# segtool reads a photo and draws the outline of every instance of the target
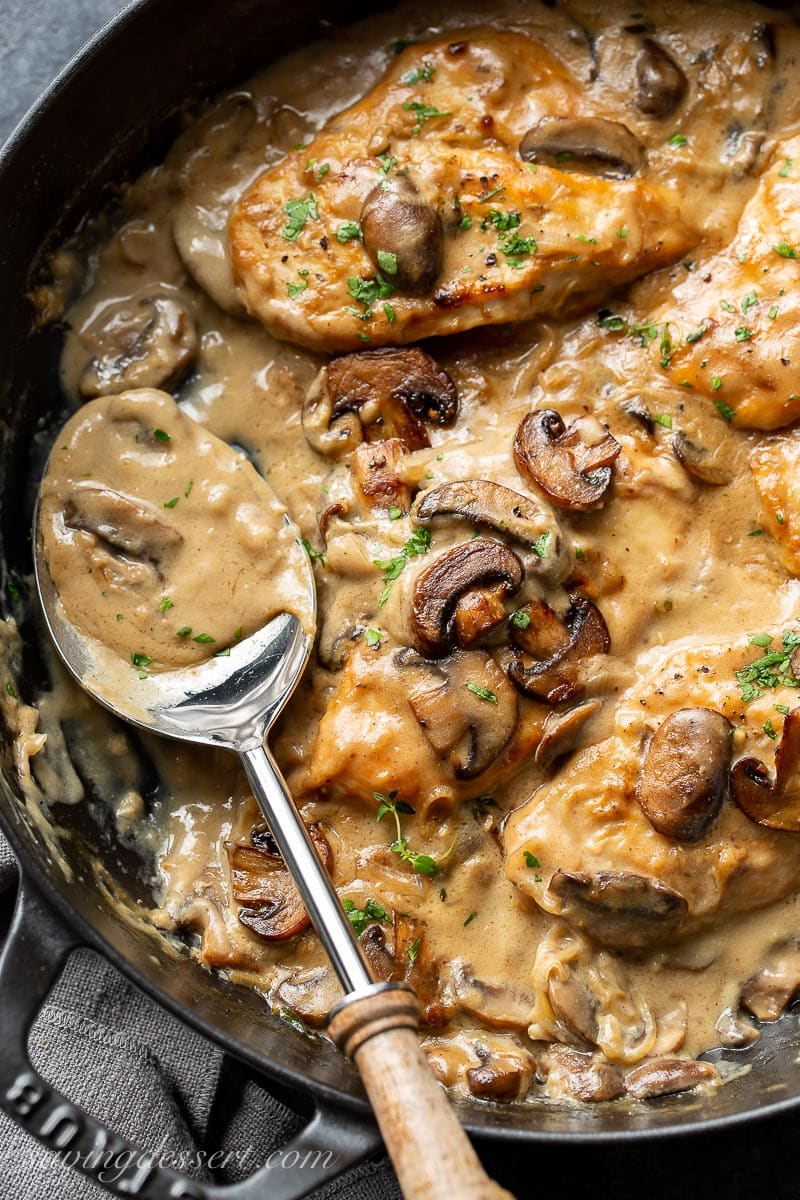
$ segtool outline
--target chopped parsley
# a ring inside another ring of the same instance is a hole
[[[518,227],[521,222],[521,216],[519,212],[511,211],[506,212],[496,209],[492,209],[485,220],[489,222],[492,226],[500,231],[506,232]]]
[[[465,231],[469,230],[472,226],[472,217],[468,214],[464,214],[459,222],[458,227],[460,230]]]
[[[729,424],[732,422],[737,412],[732,407],[721,400],[715,400],[714,402],[715,406],[725,421]]]
[[[192,631],[191,627],[185,626],[176,632],[176,636],[183,638],[187,638],[191,635]]]
[[[722,377],[717,374],[712,372],[711,379],[712,391],[718,391],[722,387],[723,381]]]
[[[394,324],[396,319],[396,313],[394,308],[390,303],[386,302],[383,305],[383,310],[389,324]]]
[[[797,250],[788,244],[785,240],[781,240],[779,243],[773,246],[774,251],[780,256],[787,259],[798,259],[799,255]]]
[[[287,294],[289,298],[293,300],[298,298],[308,287],[307,280],[303,279],[297,282],[290,282],[287,286]]]
[[[780,177],[784,178],[788,177],[793,165],[793,160],[790,158],[786,158],[784,164],[781,168],[778,173]]]
[[[720,307],[725,311],[732,314],[736,312],[736,306],[726,299],[722,299],[720,302]]]
[[[686,335],[686,343],[691,345],[699,341],[708,331],[708,326],[704,325]]]
[[[391,918],[385,908],[377,902],[368,898],[363,909],[359,909],[351,899],[346,898],[341,902],[345,912],[356,933],[360,937],[371,922],[377,922],[385,924],[390,923]]]
[[[364,306],[363,313],[355,309],[349,310],[358,318],[365,321],[372,318],[372,306],[376,301],[388,299],[394,292],[394,286],[378,272],[374,278],[360,277],[350,277],[347,282],[350,296],[356,301]]]
[[[773,726],[771,718],[768,718],[765,722],[763,728],[765,734],[771,739],[776,740],[778,735]]]
[[[142,669],[147,667],[152,664],[152,658],[142,653],[134,652],[131,655],[131,663],[135,668]]]
[[[536,856],[531,852],[527,850],[523,852],[526,865],[531,869],[539,869],[541,866],[540,862]]]
[[[626,227],[621,227],[617,232],[617,237],[622,238],[627,238],[629,234],[629,229]]]
[[[420,935],[407,947],[406,954],[412,966],[416,963],[421,945],[422,938]]]
[[[190,480],[184,492],[184,498],[188,498],[193,488],[193,481]]]
[[[534,544],[532,544],[531,549],[536,556],[542,559],[547,558],[549,553],[549,546],[552,536],[550,532],[544,532],[539,536]]]
[[[161,613],[165,613],[174,607],[174,603],[168,596],[164,595],[159,606],[159,610]]]
[[[315,549],[306,538],[302,538],[301,542],[312,563],[319,561],[323,569],[325,566],[325,558],[323,553]]]
[[[216,640],[213,636],[207,633],[201,633],[193,637],[193,641],[198,644],[213,644]]]
[[[652,419],[656,423],[663,427],[671,430],[673,427],[673,420],[671,415],[667,414],[655,414]]]
[[[398,270],[398,262],[396,253],[378,249],[377,256],[378,265],[382,271],[389,275],[396,275]]]
[[[758,305],[759,301],[758,300],[757,293],[753,290],[746,295],[742,301],[741,308],[743,315],[746,315],[750,308]]]
[[[365,640],[368,646],[376,648],[380,647],[382,638],[380,630],[370,627],[365,630]]]
[[[153,437],[165,444],[170,442],[171,439],[169,433],[160,428],[156,428],[152,430]]]
[[[5,686],[5,690],[9,697],[16,699],[17,698],[17,694],[11,682],[7,682]]]
[[[681,148],[688,145],[688,139],[683,135],[679,133],[674,133],[668,140],[667,145],[674,148]]]
[[[363,241],[363,232],[359,223],[351,221],[341,223],[336,231],[336,238],[342,244],[346,244],[352,240]]]
[[[745,326],[740,326],[735,331],[735,338],[737,342],[742,342],[750,339],[753,335],[753,331],[749,328]]]
[[[509,619],[512,625],[520,629],[527,629],[531,623],[531,619],[529,614],[520,609],[512,613]]]
[[[388,508],[388,513],[389,519],[393,521],[400,519],[403,515],[403,511],[400,507],[393,505]]]
[[[795,689],[800,688],[800,681],[795,676],[791,668],[790,662],[793,651],[800,643],[800,633],[785,629],[782,635],[780,649],[770,650],[750,664],[737,670],[735,674],[741,690],[741,698],[744,703],[748,703],[759,698],[765,691],[781,686]],[[751,638],[751,643],[763,649],[772,644],[773,639],[767,635],[757,635],[758,640]],[[765,646],[764,637],[769,639]]]
[[[172,509],[176,506],[179,501],[179,497],[175,497],[164,503],[164,507],[168,509]]]
[[[289,201],[284,207],[287,218],[282,234],[283,238],[288,241],[296,241],[309,219],[319,220],[319,213],[316,198],[311,192],[304,198],[300,198]]]
[[[477,910],[473,910],[467,917],[464,922],[464,928],[470,924],[477,918],[478,914]]]
[[[409,70],[400,77],[400,82],[409,86],[413,86],[421,82],[431,83],[435,73],[435,67],[428,60],[423,60],[422,65]]]
[[[434,106],[427,105],[419,101],[410,101],[403,104],[403,109],[415,113],[416,121],[412,129],[412,135],[418,135],[427,121],[436,118],[442,118],[452,115],[448,112],[441,111]]]
[[[423,528],[414,531],[397,556],[387,560],[373,560],[374,564],[383,572],[383,581],[385,585],[378,602],[378,606],[382,607],[387,601],[391,592],[391,585],[400,575],[410,560],[427,552],[431,544],[431,535],[430,530]]]
[[[504,239],[499,242],[499,247],[506,259],[509,266],[515,269],[521,269],[526,265],[524,260],[527,256],[536,254],[538,247],[535,238],[522,236],[516,232],[512,232]]]
[[[388,175],[390,171],[396,168],[398,164],[397,158],[387,153],[377,155],[377,157],[381,171],[384,175]]]
[[[496,694],[492,691],[471,681],[467,681],[465,687],[472,693],[481,699],[497,705],[498,701]]]
[[[768,312],[768,317],[773,320],[777,317],[779,310],[778,305],[773,305]]]
[[[9,595],[12,600],[16,601],[20,599],[20,590],[13,582],[9,581],[7,584],[7,590]]]

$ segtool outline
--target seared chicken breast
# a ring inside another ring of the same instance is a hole
[[[595,114],[586,91],[542,44],[519,33],[478,31],[464,38],[408,47],[373,91],[261,177],[235,207],[230,224],[230,248],[244,305],[274,334],[323,351],[353,350],[367,343],[402,343],[494,323],[557,315],[594,306],[616,288],[675,259],[696,239],[682,221],[679,194],[647,179],[645,148],[625,124]]]

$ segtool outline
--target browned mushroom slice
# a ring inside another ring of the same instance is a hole
[[[315,1029],[326,1026],[332,1008],[338,1003],[342,996],[342,990],[333,972],[329,967],[321,966],[297,972],[279,984],[273,995],[273,1003],[279,1014],[283,1016],[283,1010],[299,1018],[305,1025]]]
[[[449,762],[457,778],[473,779],[490,766],[506,746],[517,727],[518,707],[516,695],[501,670],[490,656],[480,651],[456,651],[447,658],[431,663],[406,655],[399,662],[409,673],[408,702],[435,752]]]
[[[742,1017],[734,1005],[723,1010],[716,1022],[714,1028],[719,1037],[719,1045],[735,1048],[740,1048],[754,1043],[760,1039],[760,1033],[751,1023]]]
[[[535,761],[540,767],[548,768],[559,758],[585,744],[584,734],[590,722],[603,706],[603,702],[599,697],[586,701],[566,711],[553,711],[546,717],[542,731],[542,736],[535,753]]]
[[[471,590],[460,597],[455,610],[455,625],[456,641],[458,645],[467,648],[472,646],[506,619],[506,614],[502,589],[497,587]]]
[[[612,476],[611,465],[620,451],[620,446],[609,433],[596,445],[586,445],[574,425],[567,430],[560,415],[552,410],[543,409],[527,414],[520,423],[514,439],[514,455],[517,466],[523,476],[543,491],[547,497],[560,506],[576,511],[592,511],[603,506]]]
[[[751,757],[740,759],[733,767],[730,774],[731,796],[739,808],[753,821],[769,828],[800,833],[800,709],[795,709],[785,717],[782,735],[775,756],[775,779],[771,779],[763,762]]]
[[[298,935],[310,926],[310,921],[292,877],[270,836],[256,834],[256,840],[261,836],[261,844],[269,848],[263,849],[258,845],[236,845],[228,848],[233,898],[241,907],[238,915],[240,922],[267,940],[279,941]],[[311,824],[309,831],[324,866],[329,868],[331,860],[330,847],[319,826]]]
[[[650,740],[641,766],[636,795],[641,807],[654,829],[666,836],[682,842],[694,842],[702,837],[720,810],[725,795],[732,748],[732,728],[728,720],[715,710],[701,707],[676,710],[665,719]]]
[[[430,291],[442,268],[443,256],[443,233],[441,220],[435,209],[423,201],[417,189],[408,176],[399,174],[373,188],[365,199],[361,214],[361,224],[365,248],[381,274],[398,289],[408,292],[423,293]]]
[[[469,1068],[465,1075],[467,1086],[472,1095],[480,1099],[502,1100],[506,1101],[520,1098],[524,1093],[524,1086],[527,1081],[525,1073],[521,1068],[505,1063],[495,1063],[488,1062],[477,1067]]]
[[[479,538],[456,546],[442,554],[416,579],[412,601],[412,636],[415,647],[426,657],[439,658],[448,653],[455,643],[455,611],[459,598],[470,590],[492,584],[501,585],[506,595],[512,595],[518,591],[522,583],[524,571],[519,557],[501,542]]]
[[[701,482],[711,486],[723,486],[731,481],[733,474],[732,469],[720,460],[721,447],[712,452],[692,442],[681,430],[672,437],[672,444],[676,457],[689,475]]]
[[[671,1058],[664,1058],[646,1062],[629,1073],[625,1080],[625,1089],[629,1095],[639,1099],[652,1098],[687,1091],[702,1083],[718,1079],[718,1073],[712,1065],[702,1061]]]
[[[537,1064],[545,1075],[551,1090],[564,1092],[573,1098],[587,1102],[601,1102],[615,1099],[624,1094],[625,1088],[622,1073],[608,1062],[559,1044],[552,1044],[537,1060]]]
[[[560,975],[556,973],[551,974],[548,980],[548,996],[554,1015],[565,1027],[590,1046],[596,1045],[599,1031],[597,1015],[597,999],[583,978],[571,971]]]
[[[597,655],[608,653],[610,640],[606,624],[596,607],[588,600],[575,596],[563,619],[563,627],[567,636],[566,641],[549,657],[526,665],[525,659],[516,651],[506,669],[510,680],[525,694],[555,704],[578,697],[586,686],[585,672],[587,660]],[[525,636],[525,647],[531,647],[530,625],[522,632],[512,624],[511,631],[515,641]]]
[[[740,1004],[761,1021],[773,1021],[779,1018],[790,1004],[800,988],[800,944],[794,939],[778,945],[770,955],[766,965],[745,983],[740,998]]]
[[[642,49],[636,60],[636,75],[638,87],[635,104],[639,111],[656,119],[664,119],[674,114],[687,92],[687,80],[683,71],[668,53],[657,43],[649,38],[644,38]]]
[[[398,437],[412,450],[429,446],[429,439],[423,423],[450,426],[457,416],[458,396],[451,378],[429,355],[415,347],[395,348],[390,347],[352,353],[335,358],[318,375],[303,401],[302,418],[304,434],[312,447],[326,456],[337,458],[353,450],[362,440],[373,441]]]
[[[181,544],[184,537],[161,513],[155,506],[146,501],[135,498],[93,481],[81,481],[72,488],[64,505],[65,521],[69,527],[90,532],[115,549],[133,557],[158,562],[167,550]]]
[[[181,382],[196,358],[198,341],[194,322],[185,307],[173,297],[159,296],[116,302],[106,306],[95,320],[81,335],[81,341],[93,355],[80,380],[80,390],[85,399],[114,394],[133,388],[160,388],[168,390]]]
[[[394,438],[379,442],[366,443],[357,447],[353,455],[352,466],[356,486],[365,505],[371,510],[385,510],[393,506],[406,511],[410,503],[410,486],[400,475],[399,466],[406,452],[405,444],[399,439]]]
[[[548,898],[558,903],[560,914],[565,920],[611,948],[618,950],[642,949],[673,935],[679,930],[688,911],[688,905],[684,897],[658,880],[624,872],[570,873],[558,870],[551,878],[547,891]]]
[[[478,979],[471,968],[462,960],[455,960],[450,987],[459,1007],[483,1024],[495,1029],[524,1032],[530,1023],[535,1004],[534,996],[517,990],[509,984],[494,984]]]
[[[386,943],[386,931],[377,924],[369,924],[360,938],[364,954],[377,981],[405,983],[413,987],[420,1004],[420,1025],[430,1028],[445,1026],[448,1016],[439,994],[438,967],[429,954],[424,924],[412,918],[395,913],[393,917],[393,944],[390,950]]]
[[[549,116],[540,120],[522,138],[519,149],[521,157],[526,161],[541,163],[563,171],[600,176],[607,179],[618,180],[629,178],[640,170],[644,162],[644,149],[630,129],[622,123],[598,117]]]
[[[424,493],[416,503],[412,515],[417,522],[427,524],[439,518],[457,517],[474,525],[485,526],[518,542],[534,552],[532,566],[537,572],[551,575],[561,566],[560,577],[570,568],[569,560],[564,561],[560,526],[550,506],[488,480],[470,479],[440,485]]]

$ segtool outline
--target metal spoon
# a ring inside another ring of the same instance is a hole
[[[356,1060],[406,1200],[514,1200],[489,1179],[419,1049],[416,1036],[417,1006],[413,991],[405,985],[375,982],[350,924],[296,806],[266,744],[266,736],[292,694],[308,662],[312,642],[294,615],[282,614],[254,634],[231,647],[229,656],[212,658],[200,665],[150,675],[145,688],[127,687],[99,642],[83,635],[68,619],[45,562],[38,507],[35,515],[34,562],[37,587],[47,627],[60,656],[79,684],[113,713],[141,727],[170,738],[229,749],[239,755],[251,787],[346,994],[330,1017],[329,1032],[335,1042]],[[314,577],[307,563],[309,595],[315,597]]]

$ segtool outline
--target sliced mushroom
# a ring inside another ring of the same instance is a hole
[[[158,563],[167,550],[183,543],[183,536],[155,506],[146,501],[135,498],[93,481],[81,481],[72,488],[64,505],[65,521],[68,527],[91,533],[115,549],[136,558]]]
[[[471,779],[482,773],[495,761],[515,732],[518,720],[517,698],[501,670],[490,656],[480,651],[456,651],[447,658],[431,663],[401,652],[395,659],[409,674],[408,691],[409,704],[433,749],[449,763],[458,778]]]
[[[442,1027],[447,1023],[448,1015],[439,997],[438,966],[430,957],[423,922],[395,913],[393,917],[393,946],[389,948],[386,942],[386,931],[377,924],[368,925],[360,939],[365,955],[377,981],[405,983],[413,987],[420,1004],[420,1022],[425,1028]]]
[[[510,984],[491,984],[477,978],[469,965],[462,960],[454,960],[450,988],[459,1007],[469,1015],[493,1029],[525,1031],[529,1025],[534,1005],[534,996],[515,990]]]
[[[800,988],[800,943],[793,939],[778,946],[770,955],[766,965],[745,983],[740,998],[740,1004],[761,1021],[773,1021],[778,1019],[791,1003]]]
[[[507,1063],[495,1063],[488,1062],[477,1067],[469,1068],[465,1075],[467,1086],[472,1095],[480,1099],[502,1100],[506,1101],[520,1098],[525,1094],[526,1074],[521,1068]]]
[[[416,503],[412,515],[415,521],[424,525],[441,518],[462,518],[471,524],[490,528],[534,551],[531,567],[538,573],[546,575],[557,582],[568,574],[572,561],[564,552],[562,534],[555,514],[549,505],[487,480],[473,479],[443,484],[426,491]]]
[[[583,735],[592,719],[603,706],[603,701],[597,697],[583,702],[566,711],[555,710],[548,715],[544,723],[541,737],[534,756],[537,764],[547,770],[557,759],[573,751],[585,743]]]
[[[768,828],[800,833],[800,707],[789,713],[785,718],[782,735],[775,756],[775,779],[771,779],[763,762],[752,757],[740,759],[733,767],[730,774],[730,788],[732,798],[738,807],[753,821]]]
[[[574,511],[592,511],[603,506],[612,476],[611,465],[622,448],[608,432],[596,445],[586,445],[575,423],[567,430],[561,417],[556,411],[544,409],[527,414],[520,423],[514,439],[514,454],[517,467],[523,476],[539,488],[556,504]]]
[[[471,590],[460,597],[455,609],[455,627],[456,641],[459,646],[467,648],[471,647],[505,620],[507,614],[503,600],[503,588],[496,587]]]
[[[397,438],[392,438],[385,441],[368,443],[358,446],[353,454],[352,469],[357,490],[362,501],[369,510],[385,510],[394,506],[406,512],[410,503],[410,487],[400,472],[400,463],[407,452],[404,442]]]
[[[586,686],[586,661],[596,655],[608,653],[610,640],[606,624],[597,608],[588,600],[574,596],[562,622],[565,639],[557,649],[546,658],[526,664],[525,658],[517,650],[506,668],[509,678],[524,694],[556,704],[579,696]],[[515,642],[521,642],[531,654],[534,621],[524,631],[511,624],[511,634]],[[542,613],[548,609],[547,626],[551,628],[553,612],[544,602],[538,602],[537,609]]]
[[[673,115],[683,100],[688,86],[685,74],[671,56],[656,42],[649,38],[644,38],[641,51],[636,60],[636,75],[638,87],[635,104],[640,112],[657,119],[664,119]]]
[[[556,1019],[581,1040],[591,1046],[596,1045],[599,1032],[597,1014],[597,999],[584,980],[572,971],[561,974],[552,973],[548,980],[548,997]]]
[[[326,1027],[332,1009],[342,997],[342,989],[331,969],[325,966],[300,971],[280,983],[276,989],[273,998],[273,1004],[280,1015],[282,1009],[302,1020],[304,1024],[314,1029]]]
[[[267,940],[279,941],[296,936],[309,927],[310,920],[290,873],[271,836],[264,832],[258,831],[251,846],[239,844],[228,848],[233,898],[241,907],[238,913],[240,922]],[[324,867],[329,868],[331,861],[331,852],[327,840],[318,825],[309,825],[309,831]]]
[[[442,268],[444,243],[441,219],[434,208],[422,200],[417,189],[407,175],[397,174],[390,180],[384,180],[370,191],[363,204],[360,220],[365,248],[380,272],[389,282],[402,291],[424,293],[430,291]]]
[[[81,341],[93,356],[80,379],[80,393],[87,399],[138,388],[160,388],[168,390],[177,386],[191,367],[197,355],[198,339],[194,322],[187,309],[177,299],[167,296],[145,297],[105,305],[99,316],[81,333]]]
[[[673,1058],[663,1058],[646,1062],[629,1073],[625,1079],[625,1089],[628,1094],[638,1099],[646,1099],[690,1090],[698,1085],[718,1078],[718,1073],[712,1065],[702,1061]]]
[[[538,1065],[545,1075],[551,1091],[562,1091],[573,1098],[586,1102],[601,1102],[615,1099],[624,1094],[625,1088],[622,1073],[606,1061],[559,1044],[552,1044],[538,1059]]]
[[[678,709],[663,721],[650,740],[640,770],[636,795],[641,808],[656,831],[677,841],[694,842],[700,839],[718,814],[725,796],[732,749],[732,725],[723,715],[709,707]]]
[[[563,171],[593,175],[614,180],[628,179],[642,168],[645,158],[644,148],[629,128],[622,123],[598,117],[547,116],[541,119],[523,136],[519,149],[520,156],[526,161],[540,163]]]
[[[740,1048],[754,1043],[760,1039],[760,1033],[752,1024],[741,1016],[736,1007],[728,1007],[720,1015],[715,1024],[715,1031],[719,1037],[720,1045],[735,1048]]]
[[[450,377],[429,355],[413,347],[366,350],[334,358],[318,375],[304,399],[302,411],[303,431],[310,445],[320,453],[336,459],[351,451],[363,440],[374,441],[397,437],[412,451],[430,445],[424,423],[451,426],[458,413],[458,395]]]
[[[731,481],[733,474],[732,469],[720,460],[723,444],[712,452],[692,442],[682,431],[677,431],[672,439],[672,447],[677,458],[688,474],[699,481],[710,486],[723,486]]]
[[[641,949],[672,936],[680,929],[688,911],[688,904],[684,897],[658,880],[624,872],[570,873],[560,870],[552,876],[547,889],[548,898],[557,902],[560,914],[565,920],[615,950]]]
[[[456,636],[455,611],[459,598],[470,590],[492,584],[501,585],[506,596],[515,594],[521,586],[524,573],[522,564],[517,555],[501,542],[479,538],[453,547],[440,556],[416,579],[412,600],[412,636],[415,647],[426,657],[440,658],[454,646]]]

